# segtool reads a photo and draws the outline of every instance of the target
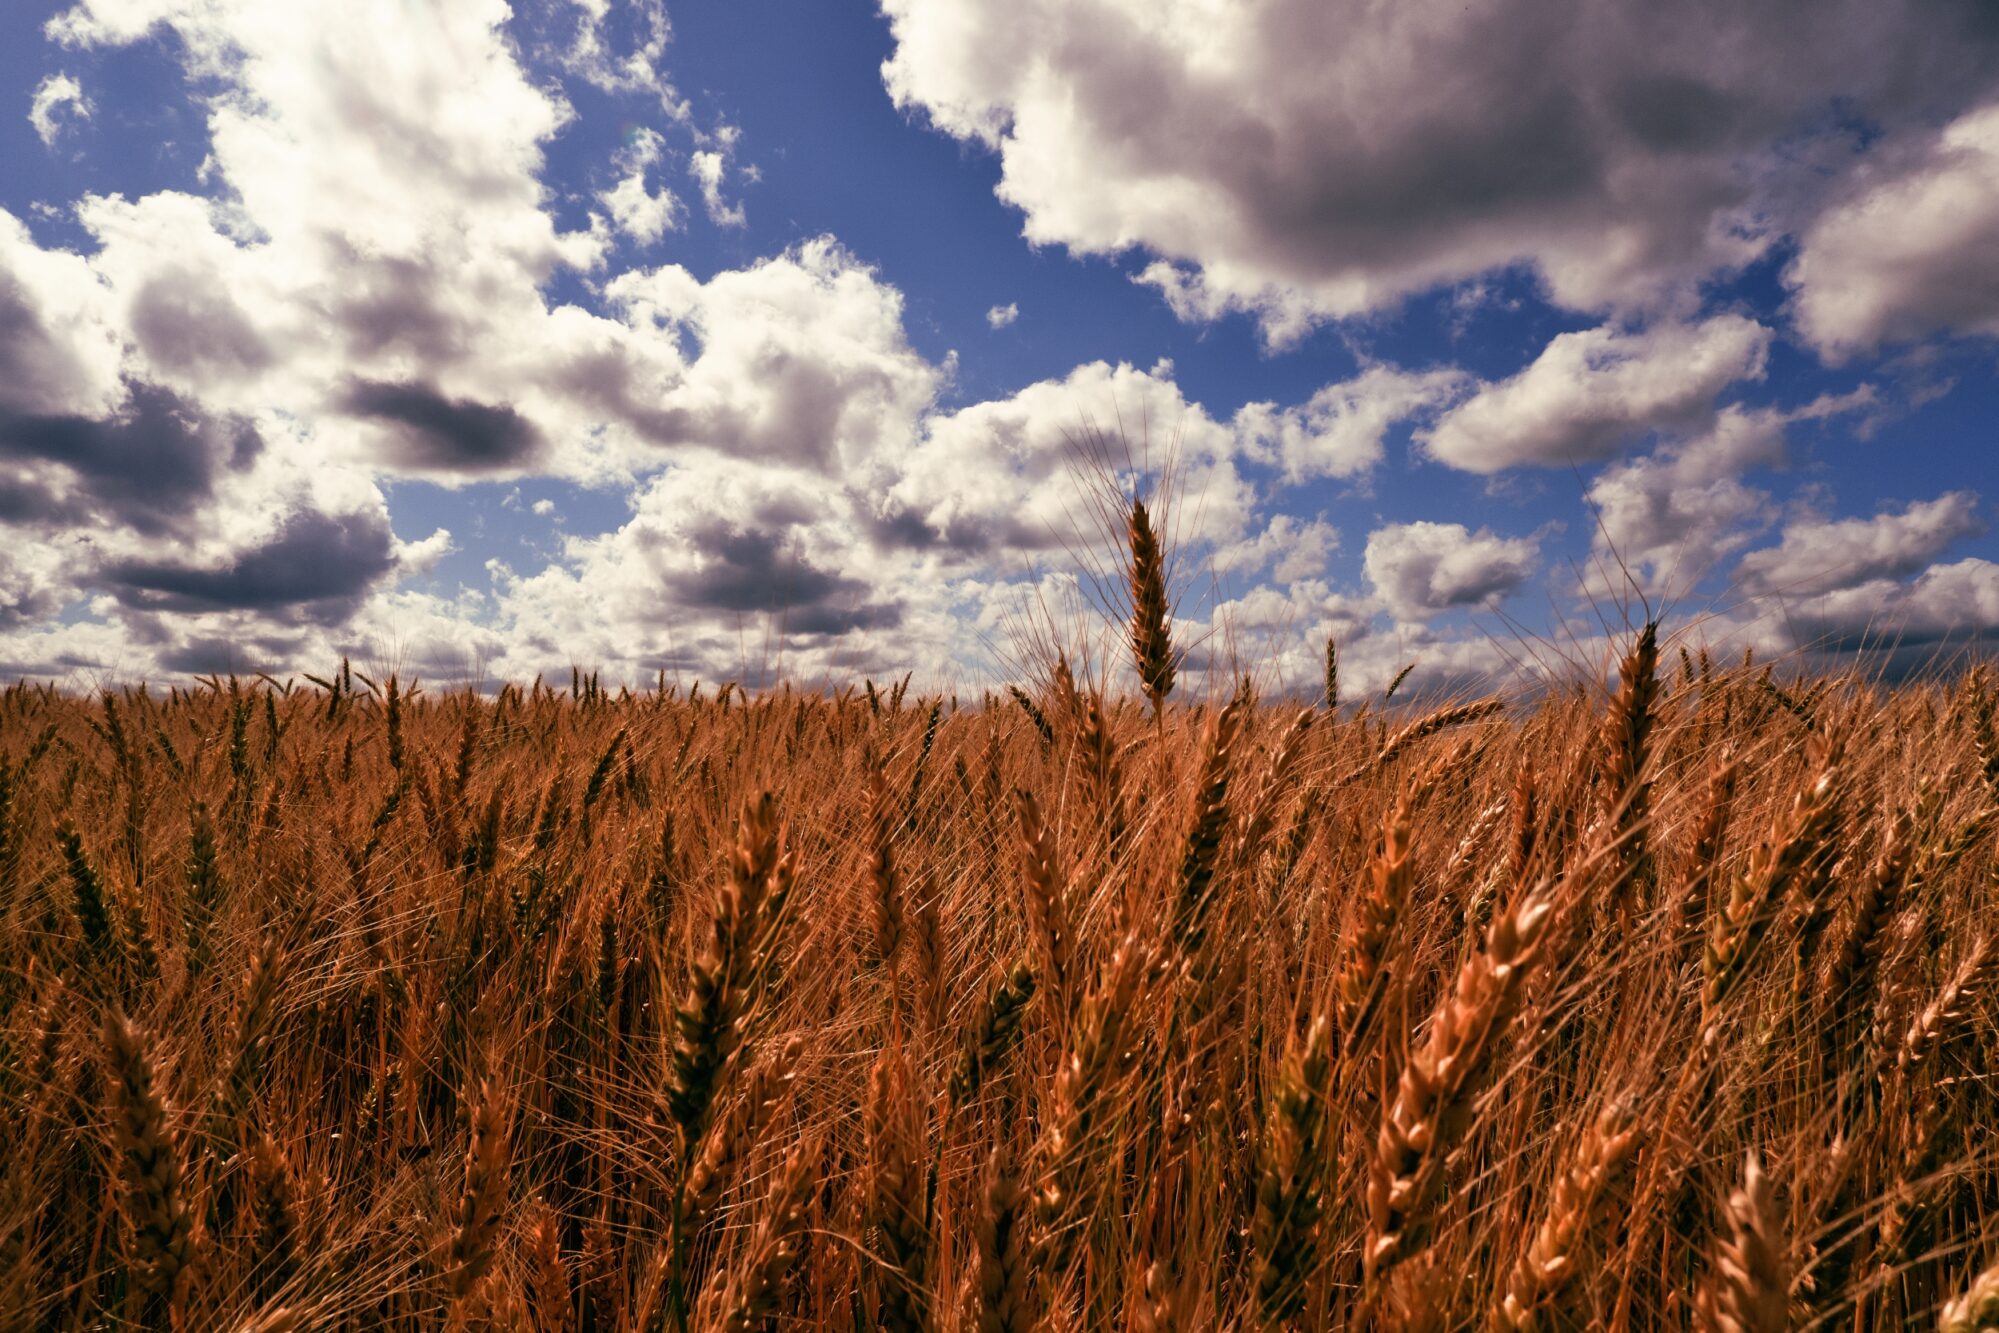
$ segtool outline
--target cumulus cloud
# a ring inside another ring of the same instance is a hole
[[[1276,581],[1285,585],[1323,577],[1329,558],[1339,545],[1338,531],[1321,517],[1305,520],[1286,514],[1273,515],[1261,534],[1226,546],[1217,552],[1212,563],[1217,572],[1256,575],[1268,570]]]
[[[1909,340],[1939,329],[1999,336],[1999,105],[1989,105],[1958,118],[1913,149],[1861,167],[1849,197],[1814,220],[1786,273],[1799,330],[1826,356],[1840,360],[1886,341]]]
[[[570,539],[561,562],[529,575],[504,572],[500,611],[513,667],[579,660],[619,665],[634,674],[709,670],[717,660],[743,664],[745,627],[759,627],[752,638],[763,652],[773,645],[761,632],[767,625],[801,671],[822,667],[886,634],[927,648],[931,669],[944,665],[947,635],[910,626],[911,601],[942,596],[934,581],[895,580],[890,571],[909,567],[873,546],[851,501],[806,472],[713,457],[667,468],[638,494],[631,520],[602,537]]]
[[[1368,536],[1363,563],[1367,578],[1386,607],[1402,621],[1422,621],[1449,609],[1493,604],[1532,578],[1539,558],[1538,543],[1534,538],[1502,538],[1483,528],[1474,533],[1461,524],[1421,521],[1380,527]]]
[[[1594,555],[1586,585],[1612,599],[1634,589],[1649,594],[1674,594],[1690,589],[1705,575],[1757,537],[1776,516],[1769,492],[1744,480],[1751,470],[1780,468],[1787,460],[1787,436],[1793,425],[1879,411],[1879,397],[1870,383],[1849,392],[1825,395],[1793,408],[1726,406],[1699,432],[1666,440],[1648,454],[1605,468],[1591,481],[1587,495],[1595,516]]]
[[[1209,545],[1241,538],[1254,495],[1233,469],[1234,433],[1182,398],[1169,369],[1092,366],[968,416],[934,410],[952,369],[909,346],[900,293],[828,237],[701,279],[676,264],[608,272],[608,231],[561,232],[541,177],[543,147],[571,112],[516,63],[497,2],[424,12],[413,37],[396,0],[322,6],[300,24],[274,0],[199,6],[91,0],[55,25],[63,41],[109,45],[171,27],[208,114],[216,195],[90,196],[76,214],[99,247],[89,258],[41,249],[12,216],[0,223],[0,364],[22,372],[0,377],[0,523],[31,525],[51,558],[0,567],[0,660],[139,671],[284,663],[385,638],[419,657],[480,659],[514,674],[583,659],[633,673],[743,661],[746,633],[829,671],[910,654],[942,670],[967,653],[961,621],[1006,598],[1013,563],[1062,546],[1074,491],[1060,437],[1095,414],[1180,429],[1194,495],[1183,527]],[[447,483],[528,472],[632,487],[634,517],[607,535],[566,541],[546,568],[496,568],[492,594],[443,599],[399,586],[453,549],[449,533],[404,542],[393,534],[380,482],[411,475]],[[552,303],[546,292],[563,271],[587,276],[598,308]],[[707,138],[715,186],[741,179],[730,130]],[[93,619],[31,627],[31,618],[83,600]],[[637,138],[619,165],[656,168],[661,145]],[[1013,432],[1022,452],[994,447],[985,425]],[[613,220],[629,235],[651,224],[631,211]]]
[[[1692,438],[1664,445],[1649,455],[1609,467],[1592,480],[1587,493],[1598,523],[1591,586],[1615,595],[1628,577],[1647,594],[1691,587],[1719,561],[1744,547],[1771,516],[1768,492],[1744,483],[1743,473],[1750,468],[1775,466],[1784,460],[1786,417],[1777,411],[1724,408],[1710,428]]]
[[[716,274],[704,284],[679,265],[623,273],[605,285],[605,296],[624,320],[620,335],[585,348],[552,372],[572,393],[622,417],[653,444],[697,446],[742,456],[792,460],[831,470],[853,465],[886,440],[907,439],[937,390],[941,371],[910,348],[902,325],[903,297],[831,239],[821,236],[775,258]],[[682,345],[698,348],[698,354],[682,362]]]
[[[1650,432],[1694,428],[1710,417],[1716,397],[1732,383],[1762,377],[1772,331],[1750,319],[1723,314],[1698,323],[1663,323],[1635,332],[1608,326],[1557,335],[1530,365],[1507,380],[1487,385],[1443,415],[1422,440],[1429,455],[1451,466],[1478,474],[1524,465],[1564,466],[1603,461]]]
[[[439,527],[428,537],[412,542],[398,540],[394,541],[394,561],[400,572],[406,575],[425,574],[431,572],[441,560],[458,549],[450,531]]]
[[[204,82],[215,172],[233,193],[212,200],[179,193],[85,199],[78,216],[101,244],[90,260],[35,250],[12,217],[0,224],[0,302],[23,290],[35,316],[0,324],[0,367],[25,369],[0,380],[64,399],[3,404],[36,413],[108,411],[120,394],[119,342],[131,338],[150,376],[215,412],[275,410],[316,422],[328,456],[446,480],[532,466],[552,474],[599,481],[659,464],[661,448],[705,448],[833,462],[875,437],[908,436],[940,373],[907,348],[898,294],[828,239],[700,283],[678,266],[609,275],[602,283],[604,312],[551,303],[544,293],[556,273],[600,268],[608,234],[558,230],[541,177],[543,146],[572,112],[519,66],[497,0],[412,12],[395,0],[319,4],[303,17],[273,0],[198,6],[89,0],[54,24],[57,36],[79,45],[136,41],[164,23]],[[625,160],[650,169],[662,150],[653,134],[636,136]],[[589,44],[608,40],[601,6],[579,11]],[[657,217],[627,210],[622,225],[645,233]],[[707,139],[726,159],[737,139],[728,128]]]
[[[214,492],[224,472],[247,470],[264,450],[264,440],[253,424],[244,420],[215,420],[167,389],[135,383],[120,410],[102,418],[79,415],[0,415],[0,459],[7,467],[5,486],[35,495],[34,503],[18,507],[18,522],[38,526],[94,524],[122,528],[149,538],[183,531]]]
[[[1761,375],[1769,330],[1679,304],[1557,338],[1529,367],[1501,381],[1372,363],[1300,402],[1258,401],[1219,417],[1184,392],[1170,364],[1087,363],[983,403],[948,398],[956,361],[912,346],[901,291],[829,236],[719,272],[620,257],[677,229],[685,209],[661,178],[671,132],[711,222],[742,226],[737,132],[701,132],[663,69],[671,31],[655,0],[563,0],[519,19],[499,0],[414,9],[395,0],[85,0],[50,27],[59,42],[110,46],[168,33],[211,138],[201,190],[78,200],[87,254],[43,248],[14,216],[0,212],[0,527],[0,662],[24,669],[244,669],[394,642],[433,675],[460,661],[516,677],[585,660],[619,673],[840,675],[888,661],[959,672],[1066,568],[1099,539],[1086,488],[1175,462],[1172,532],[1185,568],[1225,575],[1229,601],[1184,608],[1186,635],[1219,670],[1251,647],[1310,677],[1326,631],[1341,634],[1356,685],[1420,655],[1439,682],[1495,667],[1491,652],[1455,641],[1442,612],[1494,604],[1537,572],[1540,542],[1442,522],[1386,525],[1366,540],[1361,587],[1335,577],[1333,524],[1285,512],[1282,485],[1365,477],[1402,432],[1464,471],[1609,459],[1650,434],[1664,439],[1650,456],[1605,471],[1592,498],[1662,568],[1671,537],[1738,551],[1770,510],[1742,473],[1778,459],[1789,414],[1716,405],[1731,384]],[[1148,251],[1150,280],[1190,317],[1253,308],[1272,339],[1495,264],[1532,264],[1558,301],[1595,308],[1759,251],[1768,236],[1731,227],[1750,194],[1718,165],[1792,122],[1794,86],[1752,93],[1746,71],[1661,76],[1668,59],[1628,55],[1655,23],[1576,0],[1579,35],[1528,14],[1560,79],[1513,46],[1430,100],[1388,97],[1413,77],[1396,63],[1504,46],[1527,10],[1366,16],[1349,52],[1328,47],[1316,7],[1266,0],[1229,25],[1106,0],[1043,8],[1001,27],[982,0],[938,0],[935,12],[895,2],[891,87],[948,131],[992,145],[1031,237],[1088,252]],[[456,547],[451,532],[398,539],[385,495],[404,477],[451,484],[531,474],[611,489],[632,503],[623,523],[531,523],[535,563],[490,562],[491,587],[446,592],[427,579]],[[544,155],[571,119],[577,82],[650,104],[609,170],[557,192]],[[1896,55],[1946,100],[1969,79],[1959,51]],[[1588,75],[1580,50],[1622,24],[1621,68]],[[1867,70],[1856,95],[1895,113],[1902,73]],[[554,31],[563,86],[516,47]],[[1839,70],[1851,33],[1809,38]],[[1089,67],[1103,80],[1071,98],[1062,82]],[[1904,579],[1920,567],[1880,558],[1872,576]]]
[[[94,109],[78,81],[65,72],[46,76],[37,86],[31,99],[29,120],[37,135],[46,146],[53,147],[58,136],[66,126],[76,121],[89,119]]]
[[[1499,0],[1474,6],[1431,0],[1382,7],[1353,0],[1254,0],[1221,16],[1200,0],[887,0],[895,48],[883,71],[890,95],[943,131],[999,155],[1001,199],[1020,210],[1027,239],[1093,255],[1142,250],[1155,258],[1144,274],[1185,318],[1252,310],[1273,342],[1296,336],[1317,320],[1382,308],[1410,292],[1521,263],[1533,266],[1558,304],[1592,310],[1645,304],[1703,274],[1748,261],[1811,210],[1824,178],[1806,145],[1826,136],[1825,108],[1837,99],[1877,125],[1905,124],[1990,91],[1999,31],[1977,0],[1846,0],[1720,8],[1685,0],[1636,8],[1606,0]]]
[[[967,555],[1045,552],[1073,546],[1089,537],[1094,525],[1082,495],[1092,483],[1097,458],[1119,467],[1148,460],[1155,468],[1174,455],[1184,489],[1174,533],[1183,540],[1219,543],[1241,538],[1255,497],[1235,466],[1235,432],[1184,397],[1166,362],[1147,370],[1093,361],[1063,377],[1035,383],[1008,397],[929,417],[922,438],[892,464],[899,476],[887,494],[881,519],[886,529],[915,544],[948,546]]]
[[[1354,379],[1320,388],[1305,403],[1282,409],[1269,402],[1248,403],[1233,418],[1246,453],[1263,461],[1280,462],[1287,480],[1295,482],[1321,477],[1348,477],[1364,471],[1381,462],[1387,432],[1397,423],[1439,407],[1463,391],[1469,377],[1453,369],[1412,372],[1372,365]]]
[[[9,543],[0,549],[0,634],[32,631],[37,624],[53,619],[62,610],[73,589],[73,569],[78,554],[65,543],[47,542]]]
[[[1999,565],[1976,557],[1931,566],[1907,583],[1885,578],[1860,583],[1786,607],[1782,622],[1784,637],[1790,646],[1848,653],[1864,649],[1899,649],[1918,657],[1943,645],[1999,635]]]
[[[74,254],[40,249],[18,217],[0,209],[0,410],[32,414],[103,414],[123,398],[121,332],[111,297],[88,263]]]
[[[1983,530],[1975,494],[1954,490],[1927,502],[1913,502],[1899,511],[1884,512],[1870,519],[1813,519],[1786,524],[1779,545],[1745,555],[1736,568],[1736,581],[1749,593],[1802,598],[1837,592],[1918,573],[1960,539]]]

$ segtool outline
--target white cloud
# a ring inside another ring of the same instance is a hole
[[[1939,329],[1999,336],[1999,104],[1962,115],[1917,149],[1859,172],[1852,196],[1819,217],[1805,234],[1785,279],[1795,292],[1794,310],[1800,330],[1825,356],[1842,359],[1887,341],[1909,340]]]
[[[732,160],[737,135],[732,127],[725,127],[719,136],[720,147],[713,149],[697,150],[690,155],[688,171],[699,188],[708,217],[717,226],[740,227],[745,225],[746,219],[741,204],[728,204],[721,191]]]
[[[122,337],[112,300],[87,261],[69,252],[43,250],[35,244],[24,222],[0,209],[0,410],[21,413],[103,415],[122,401]]]
[[[1777,547],[1751,552],[1737,566],[1736,579],[1748,593],[1801,599],[1918,573],[1959,539],[1984,530],[1974,493],[1953,490],[1930,501],[1911,503],[1899,512],[1884,512],[1870,519],[1813,519],[1787,524]]]
[[[208,112],[217,200],[176,193],[86,198],[76,212],[100,247],[90,258],[39,249],[16,218],[0,217],[0,500],[31,516],[40,559],[0,569],[0,589],[17,620],[90,596],[98,621],[0,643],[0,659],[53,666],[82,650],[104,662],[102,626],[111,626],[159,669],[183,670],[235,643],[246,656],[284,662],[415,614],[422,633],[496,651],[490,626],[447,631],[454,617],[497,615],[496,606],[413,601],[395,582],[433,567],[452,548],[449,534],[402,542],[391,531],[378,478],[415,471],[445,481],[528,472],[606,481],[709,450],[793,465],[843,484],[881,448],[912,439],[944,373],[908,348],[898,294],[828,240],[701,282],[675,266],[611,275],[602,285],[611,314],[548,304],[542,293],[556,271],[600,267],[608,238],[557,230],[541,178],[543,145],[571,113],[519,67],[496,0],[412,12],[396,0],[298,6],[278,0],[185,4],[94,0],[61,17],[51,31],[71,44],[119,43],[172,27]],[[624,165],[653,166],[660,141],[635,141]]]
[[[1012,325],[1019,318],[1019,308],[1017,303],[1009,303],[1003,306],[994,304],[986,313],[986,321],[991,328],[998,330]]]
[[[678,228],[681,211],[680,199],[664,185],[654,192],[647,187],[647,170],[659,161],[666,140],[657,131],[641,128],[635,132],[632,141],[619,155],[619,163],[624,173],[613,188],[599,193],[597,197],[606,207],[619,230],[645,244],[655,243],[667,232]]]
[[[1383,458],[1385,435],[1394,424],[1442,405],[1461,392],[1469,377],[1453,369],[1411,372],[1373,365],[1351,380],[1321,388],[1304,404],[1282,409],[1269,402],[1251,403],[1239,410],[1234,420],[1246,453],[1263,461],[1280,462],[1288,481],[1350,476],[1371,468]]]
[[[841,474],[857,466],[883,442],[907,440],[936,392],[942,372],[909,347],[902,324],[903,297],[831,239],[823,236],[745,269],[721,271],[703,284],[679,265],[627,272],[606,283],[605,296],[623,317],[628,338],[607,345],[608,364],[589,357],[570,368],[572,383],[589,386],[602,402],[625,414],[655,444],[715,449],[739,456],[781,459]],[[698,344],[700,354],[689,362],[664,361],[660,347],[676,348],[684,341]]]
[[[46,76],[36,88],[31,99],[29,120],[37,135],[46,146],[52,147],[67,123],[91,118],[93,107],[77,80],[65,72]]]
[[[1726,407],[1699,433],[1666,441],[1648,455],[1610,466],[1593,478],[1587,494],[1597,523],[1587,586],[1612,600],[1636,588],[1647,594],[1675,594],[1692,588],[1700,579],[1755,538],[1775,516],[1769,492],[1743,482],[1748,470],[1780,468],[1786,460],[1786,434],[1793,423],[1819,421],[1874,409],[1878,397],[1870,384],[1849,393],[1823,396],[1793,409]]]
[[[607,535],[568,541],[561,561],[531,575],[502,572],[499,613],[507,647],[499,665],[506,674],[527,674],[572,661],[590,661],[631,679],[665,667],[669,675],[726,673],[758,678],[777,669],[805,681],[854,670],[864,660],[898,658],[927,675],[948,673],[962,648],[948,609],[956,594],[941,577],[921,575],[928,557],[875,543],[857,502],[813,474],[784,466],[714,457],[671,466],[637,492],[632,520]]]
[[[1684,0],[1637,7],[1593,0],[1369,3],[1348,0],[886,0],[895,48],[882,73],[891,96],[945,132],[998,154],[1001,199],[1022,211],[1025,237],[1085,254],[1149,253],[1144,275],[1186,319],[1251,310],[1273,342],[1290,340],[1319,320],[1380,309],[1413,292],[1519,264],[1532,266],[1557,304],[1587,311],[1651,306],[1713,271],[1743,264],[1809,216],[1833,178],[1823,170],[1825,107],[1838,97],[1877,125],[1901,125],[1990,93],[1999,56],[1977,0],[1835,0],[1802,13],[1785,4],[1721,9]]]
[[[1754,321],[1737,315],[1720,315],[1696,324],[1668,323],[1631,333],[1608,326],[1557,335],[1529,366],[1504,382],[1488,385],[1444,415],[1422,439],[1430,456],[1465,471],[1488,473],[1521,465],[1564,466],[1603,461],[1651,431],[1695,429],[1710,417],[1716,396],[1733,382],[1762,377],[1771,331]]]
[[[1720,560],[1742,548],[1769,517],[1769,495],[1742,482],[1741,474],[1750,467],[1773,466],[1783,461],[1785,418],[1781,413],[1725,408],[1710,429],[1692,439],[1667,444],[1649,455],[1607,468],[1591,482],[1588,493],[1598,523],[1590,585],[1613,596],[1624,590],[1627,576],[1647,593],[1690,588]]]
[[[430,573],[443,558],[459,549],[447,529],[438,528],[428,537],[416,542],[395,542],[395,552],[400,572],[406,575]]]
[[[1172,532],[1183,540],[1216,544],[1240,539],[1255,497],[1234,466],[1234,432],[1184,397],[1165,363],[1146,370],[1098,361],[1078,367],[1061,379],[1037,382],[1011,396],[928,418],[922,439],[905,455],[888,459],[897,477],[887,495],[884,522],[913,526],[929,540],[974,556],[1055,551],[1087,542],[1096,529],[1087,498],[1101,460],[1116,468],[1159,468],[1173,458],[1182,489]]]
[[[1363,561],[1367,578],[1386,607],[1401,620],[1420,621],[1452,608],[1493,604],[1532,578],[1539,558],[1538,543],[1534,538],[1501,538],[1482,528],[1473,534],[1462,524],[1421,521],[1380,527],[1369,536]]]
[[[671,36],[671,27],[662,0],[626,0],[626,7],[636,18],[632,26],[638,38],[629,49],[619,52],[603,31],[612,7],[611,0],[570,0],[578,21],[569,47],[562,53],[561,64],[600,91],[614,94],[647,93],[656,98],[662,110],[677,123],[691,119],[690,108],[660,67]]]
[[[1323,577],[1331,554],[1339,545],[1338,531],[1322,518],[1303,520],[1284,514],[1273,515],[1262,533],[1219,549],[1212,563],[1217,572],[1254,576],[1269,570],[1275,581],[1284,584]]]
[[[654,244],[681,221],[662,132],[636,134],[603,178],[589,230],[562,231],[543,153],[573,114],[558,87],[524,71],[501,0],[416,9],[385,0],[86,0],[51,29],[72,44],[118,44],[170,28],[213,140],[205,190],[85,197],[73,211],[97,247],[88,256],[43,249],[13,216],[0,213],[0,502],[12,551],[0,560],[0,665],[172,671],[288,663],[386,641],[425,661],[518,676],[584,659],[619,674],[851,673],[894,660],[944,675],[966,671],[1037,595],[1074,577],[1036,569],[1102,554],[1085,491],[1107,462],[1121,485],[1173,458],[1181,486],[1171,523],[1189,589],[1211,567],[1239,594],[1206,616],[1191,592],[1185,628],[1221,668],[1223,644],[1260,645],[1310,677],[1314,652],[1293,639],[1333,628],[1351,643],[1350,679],[1378,680],[1415,655],[1444,681],[1494,667],[1494,654],[1428,623],[1448,608],[1489,605],[1535,574],[1539,542],[1441,522],[1383,526],[1365,544],[1366,593],[1338,586],[1332,524],[1288,515],[1250,480],[1268,466],[1289,482],[1364,476],[1400,426],[1429,424],[1432,453],[1470,471],[1611,454],[1653,430],[1670,440],[1597,493],[1631,533],[1696,532],[1716,550],[1739,546],[1766,504],[1738,475],[1776,453],[1748,443],[1762,418],[1714,402],[1730,382],[1759,374],[1769,331],[1733,316],[1566,334],[1514,379],[1478,387],[1457,371],[1370,366],[1300,403],[1256,402],[1221,420],[1185,395],[1170,366],[1090,362],[992,401],[940,408],[956,364],[912,347],[899,290],[828,236],[702,278],[673,262],[619,271],[617,235]],[[1190,313],[1254,302],[1271,330],[1307,328],[1353,294],[1356,310],[1485,253],[1472,216],[1425,213],[1326,266],[1319,235],[1262,212],[1276,197],[1172,179],[1164,196],[1244,204],[1236,216],[1154,219],[1151,200],[1073,199],[1078,237],[1132,209],[1135,229],[1097,248],[1153,248]],[[517,570],[496,565],[491,592],[410,587],[457,548],[451,532],[399,538],[385,492],[409,474],[442,482],[546,475],[623,489],[633,513],[612,531],[579,539],[530,523],[560,555]],[[639,3],[628,26],[604,0],[576,0],[554,19],[569,77],[660,102],[652,122],[693,142],[688,169],[717,225],[741,224],[736,131],[699,132],[661,66],[670,33],[657,4]],[[1304,90],[1280,70],[1264,105],[1229,114],[1245,162],[1264,123],[1271,183],[1321,180],[1321,163],[1294,161]],[[1040,198],[1013,145],[1039,142],[1040,93],[1014,105],[964,124],[1008,152],[1009,188]],[[1563,299],[1577,299],[1577,253],[1557,246],[1530,254]],[[1634,272],[1669,267],[1656,232],[1622,239]],[[1182,12],[1133,17],[1154,47],[1185,36]],[[1223,75],[1234,43],[1271,39],[1210,23]],[[1185,251],[1156,239],[1153,224],[1192,228]],[[1112,75],[1160,52],[1107,50]],[[1272,0],[1259,21],[1311,18]],[[1611,235],[1590,209],[1586,251]],[[1033,53],[1043,38],[1030,27],[1005,36]],[[1333,229],[1349,241],[1372,234],[1348,216]],[[590,309],[549,295],[583,288]],[[1055,225],[1026,204],[1030,232]],[[1130,146],[1153,153],[1149,122]]]

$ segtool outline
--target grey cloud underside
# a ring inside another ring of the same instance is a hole
[[[0,265],[0,402],[8,401],[5,390],[34,393],[47,387],[40,381],[62,372],[48,357],[48,331],[33,299],[17,276]]]
[[[187,271],[169,271],[149,278],[134,295],[130,315],[133,335],[152,365],[181,376],[252,374],[272,366],[276,353],[225,292],[216,287],[213,275]]]
[[[1882,659],[1875,665],[1893,680],[1948,661],[1950,653],[1977,645],[1989,651],[1999,644],[1999,622],[1971,620],[1951,623],[1884,605],[1876,616],[1792,609],[1784,620],[1784,636],[1795,649],[1841,656],[1878,655]]]
[[[122,561],[105,566],[97,576],[130,606],[150,611],[203,612],[226,610],[274,611],[291,608],[321,623],[335,623],[351,609],[354,602],[395,567],[393,538],[385,519],[374,512],[338,515],[300,510],[290,516],[271,540],[238,554],[224,564],[212,568],[157,561]]]
[[[17,476],[0,480],[0,509],[40,503],[45,507],[25,519],[43,526],[92,520],[124,526],[143,536],[156,537],[183,529],[193,507],[209,496],[223,469],[240,471],[250,466],[265,447],[262,438],[248,422],[213,420],[169,390],[146,384],[130,384],[124,409],[103,421],[77,416],[0,415],[0,460],[58,466],[71,475],[76,494],[58,498],[43,481]]]
[[[867,382],[850,373],[838,373],[806,357],[783,351],[764,352],[746,370],[746,381],[757,386],[760,397],[752,404],[711,402],[699,408],[653,401],[640,382],[640,370],[622,350],[593,349],[572,356],[550,374],[550,385],[589,404],[608,418],[627,425],[649,444],[667,450],[685,447],[713,449],[732,456],[767,458],[824,469],[832,467],[842,419],[871,388],[885,387],[886,381]]]
[[[975,561],[1003,553],[1030,555],[1061,549],[1068,543],[1063,535],[1040,523],[987,514],[959,514],[940,521],[910,508],[896,508],[871,516],[868,531],[878,545],[886,549],[947,552],[958,559]]]
[[[684,534],[689,546],[703,555],[700,567],[674,577],[667,594],[683,607],[707,611],[773,614],[788,632],[812,636],[837,635],[863,629],[892,628],[901,623],[902,607],[896,602],[871,600],[874,591],[866,582],[818,568],[790,547],[782,530],[748,530],[720,522],[700,526]]]
[[[432,259],[382,255],[363,256],[342,240],[328,239],[343,281],[327,312],[339,332],[349,357],[362,362],[401,352],[425,366],[443,365],[465,356],[476,333],[463,312],[451,310],[441,265]]]
[[[180,640],[161,650],[157,659],[163,670],[197,675],[242,673],[261,670],[287,671],[298,666],[292,659],[296,644],[281,638],[260,638],[244,639],[223,636],[195,635]]]
[[[394,437],[393,463],[419,469],[473,473],[508,470],[531,463],[543,445],[541,434],[532,423],[510,406],[452,398],[416,382],[356,381],[342,397],[340,406],[348,415],[389,426]]]

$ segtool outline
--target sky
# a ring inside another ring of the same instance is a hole
[[[597,669],[607,681],[845,682],[912,671],[928,686],[973,688],[1013,676],[1051,636],[1116,671],[1111,495],[1147,494],[1173,536],[1175,627],[1192,689],[1250,670],[1278,688],[1309,688],[1335,636],[1348,689],[1376,689],[1413,661],[1419,687],[1469,689],[1594,662],[1623,626],[1658,614],[1682,644],[1893,672],[1998,636],[1999,10],[1983,0],[1401,0],[890,0],[869,4],[595,0],[15,0],[0,11],[0,454],[0,673],[73,684],[356,665],[475,684]]]

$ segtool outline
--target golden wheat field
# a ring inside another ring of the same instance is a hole
[[[1013,695],[937,699],[870,684],[838,693],[510,688],[492,697],[340,672],[291,685],[235,680],[81,697],[18,684],[0,697],[0,996],[6,1148],[0,1198],[0,1309],[15,1329],[979,1329],[1985,1329],[1999,1327],[1994,1129],[1995,683],[1980,671],[1895,689],[1689,657],[1634,632],[1608,684],[1439,707],[1173,694],[1171,669],[1140,677],[1150,698],[1111,698],[1060,662]]]

